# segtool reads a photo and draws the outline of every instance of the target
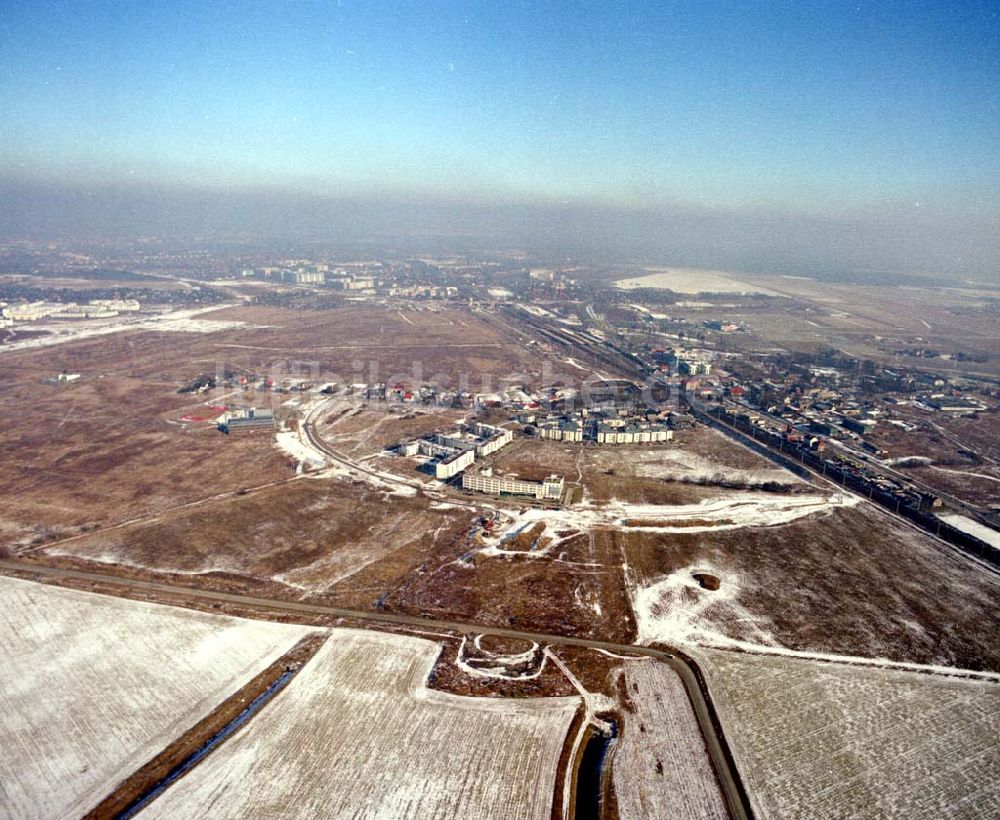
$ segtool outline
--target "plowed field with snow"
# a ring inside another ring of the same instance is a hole
[[[668,666],[651,658],[626,662],[624,671],[626,695],[623,730],[613,765],[614,782],[620,818],[624,820],[647,818],[714,818],[725,820],[729,815],[687,694],[677,673]]]
[[[440,648],[435,642],[398,635],[345,629],[333,631],[331,638],[294,680],[244,729],[150,805],[142,817],[184,818],[379,817],[550,818],[559,756],[579,698],[496,699],[460,697],[426,689],[424,684]]]
[[[912,819],[1000,817],[1000,684],[919,673],[700,649],[697,653],[756,816],[763,818],[905,817]]]
[[[293,646],[308,628],[245,620],[88,593],[0,576],[0,783],[0,816],[14,819],[79,817],[112,791],[115,786]]]

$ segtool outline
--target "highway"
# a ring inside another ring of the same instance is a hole
[[[435,619],[401,614],[348,609],[323,605],[223,592],[160,582],[118,577],[111,574],[44,566],[24,561],[0,559],[0,571],[31,574],[42,579],[71,580],[114,585],[136,591],[180,598],[177,605],[184,605],[184,599],[233,604],[268,613],[297,613],[349,619],[370,623],[374,627],[385,624],[455,632],[460,634],[474,633],[527,640],[540,643],[599,649],[614,653],[647,656],[666,663],[678,673],[688,694],[711,760],[732,818],[742,820],[753,816],[745,790],[737,774],[715,710],[703,690],[700,671],[691,660],[675,653],[642,646],[498,627],[459,621]],[[100,590],[100,594],[114,594]]]

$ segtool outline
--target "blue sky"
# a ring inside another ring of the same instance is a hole
[[[0,159],[7,175],[65,181],[156,182],[211,186],[260,185],[319,193],[412,193],[495,201],[566,200],[628,205],[672,203],[827,214],[893,208],[1000,214],[1000,9],[995,2],[701,2],[601,3],[433,2],[136,2],[0,2]]]

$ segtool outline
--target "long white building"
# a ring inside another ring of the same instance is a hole
[[[463,488],[492,495],[513,495],[532,496],[537,499],[557,501],[561,500],[565,486],[564,477],[553,475],[540,482],[523,480],[512,477],[494,476],[491,468],[486,468],[480,471],[468,471],[463,474]]]
[[[673,431],[661,425],[636,425],[614,426],[602,423],[597,425],[596,432],[596,440],[598,444],[623,444],[652,443],[669,441],[673,440]]]

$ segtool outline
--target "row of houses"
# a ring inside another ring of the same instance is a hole
[[[537,426],[539,438],[550,440],[573,442],[582,442],[584,437],[584,430],[582,425],[570,419],[559,419],[543,422]]]
[[[673,431],[668,429],[664,425],[654,424],[629,424],[621,426],[614,426],[603,422],[596,424],[595,439],[598,444],[623,444],[656,443],[671,441],[673,437]]]

